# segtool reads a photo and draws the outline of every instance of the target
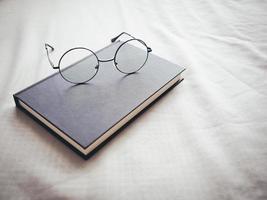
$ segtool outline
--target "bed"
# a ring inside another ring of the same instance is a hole
[[[0,199],[149,199],[201,199],[205,200],[224,199],[267,199],[267,33],[267,1],[212,1],[208,0],[194,1],[190,0],[170,1],[52,1],[15,1],[1,0],[0,5],[0,120]],[[83,160],[34,121],[15,107],[12,95],[17,92],[55,72],[49,65],[44,48],[45,41],[57,47],[52,59],[57,60],[64,51],[75,46],[84,46],[97,50],[110,43],[110,39],[122,31],[126,31],[147,42],[153,49],[153,53],[187,68],[183,75],[185,80],[157,102],[87,161]]]

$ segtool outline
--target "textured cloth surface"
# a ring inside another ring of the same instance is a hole
[[[15,1],[1,0],[0,5],[0,145],[0,199],[170,199],[201,199],[205,200],[224,199],[244,200],[267,199],[267,38],[267,1],[195,1],[191,0],[171,1],[35,1]],[[97,50],[108,44],[111,37],[125,30],[142,39],[153,48],[154,53],[188,68],[184,74],[185,80],[182,84],[175,88],[132,123],[89,160],[84,161],[51,135],[43,128],[15,107],[12,94],[53,73],[53,69],[49,66],[44,49],[45,41],[52,44],[57,48],[51,59],[57,60],[61,54],[69,48],[76,46],[84,46]]]

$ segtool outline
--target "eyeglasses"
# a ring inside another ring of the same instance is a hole
[[[145,64],[147,62],[148,56],[152,49],[146,45],[144,41],[140,40],[125,32],[123,32],[110,40],[113,43],[119,39],[122,35],[126,35],[131,38],[121,43],[117,49],[113,58],[108,59],[104,60],[99,59],[95,52],[87,48],[83,47],[78,47],[72,48],[66,51],[60,58],[57,66],[54,65],[49,55],[53,50],[54,52],[54,47],[46,43],[45,47],[48,59],[49,62],[53,69],[59,69],[60,74],[65,80],[74,84],[78,84],[85,83],[93,79],[97,73],[99,69],[99,64],[102,62],[108,62],[113,61],[114,64],[117,70],[125,74],[132,74],[140,70]]]

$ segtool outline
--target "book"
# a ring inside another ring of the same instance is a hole
[[[38,122],[77,153],[85,159],[87,159],[113,136],[123,127],[128,123],[134,119],[137,115],[165,93],[183,80],[181,73],[186,69],[151,53],[146,64],[139,72],[133,74],[127,75],[120,73],[115,67],[112,62],[104,62],[100,64],[98,74],[89,83],[85,84],[74,85],[64,80],[58,72],[36,83],[13,95],[16,106],[22,110]],[[120,43],[119,41],[100,50],[96,53],[99,58],[109,58],[113,56]]]

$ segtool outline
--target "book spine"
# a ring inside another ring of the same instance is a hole
[[[17,96],[14,94],[13,97],[15,104],[18,108],[19,104]]]

